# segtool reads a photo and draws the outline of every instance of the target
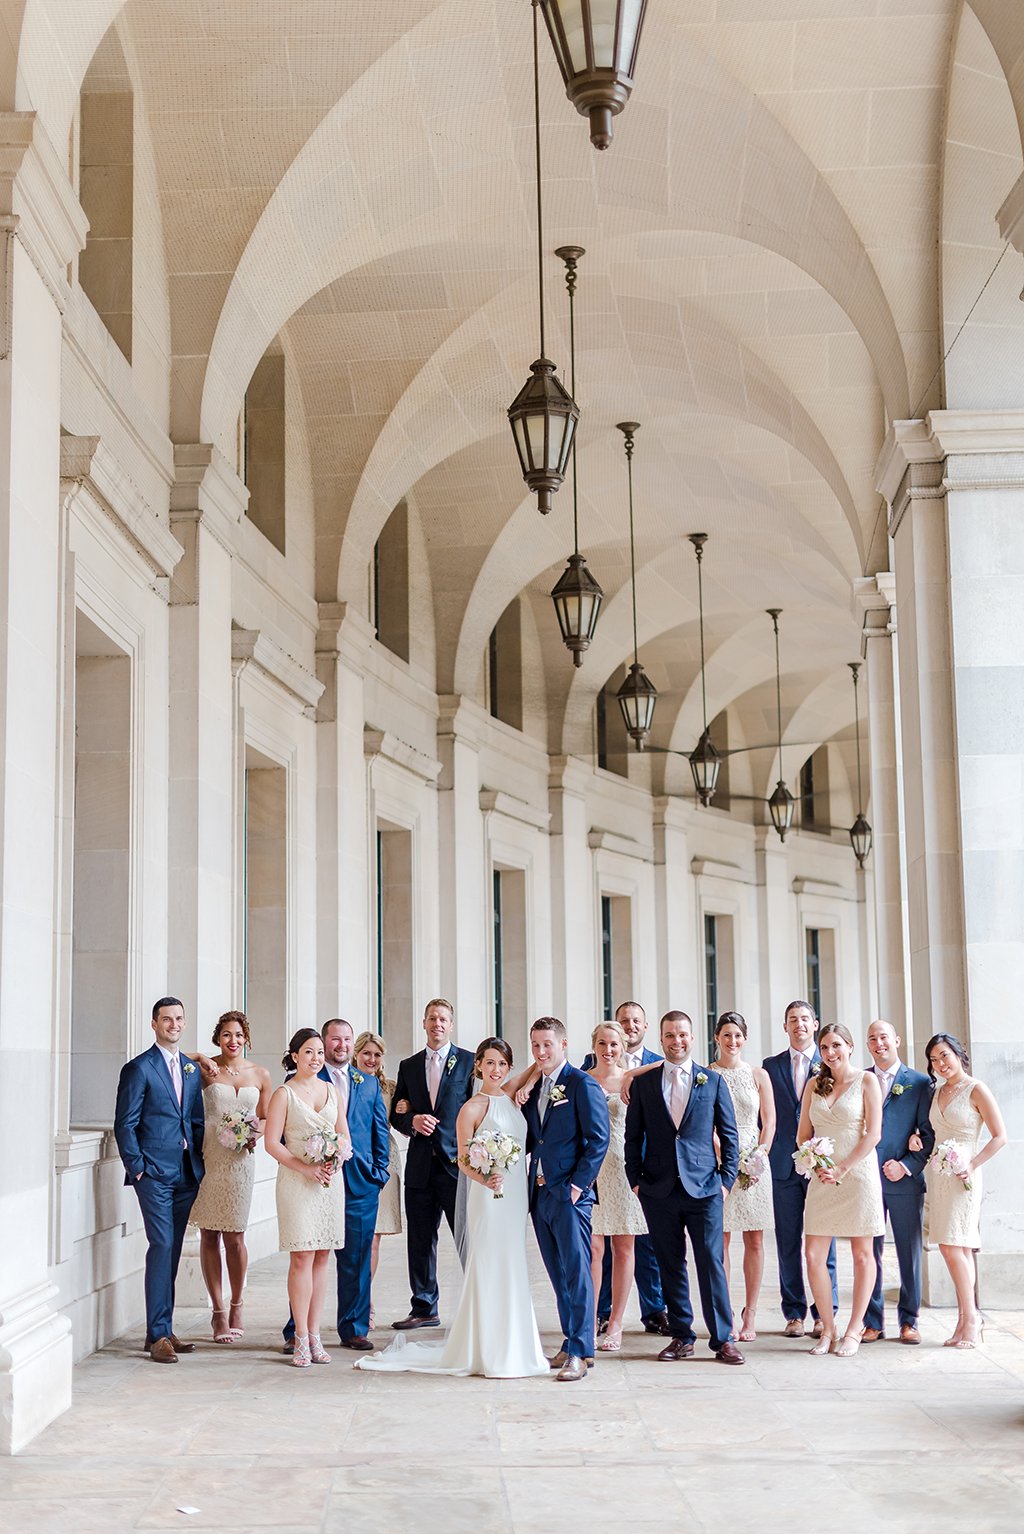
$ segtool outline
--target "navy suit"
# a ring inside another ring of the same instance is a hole
[[[798,1173],[792,1158],[796,1149],[801,1107],[793,1086],[791,1055],[788,1047],[780,1054],[764,1059],[763,1066],[770,1078],[776,1107],[776,1132],[769,1154],[772,1177],[772,1192],[782,1309],[786,1321],[805,1319],[808,1307],[803,1265],[803,1223],[808,1181]],[[833,1311],[838,1310],[838,1292],[836,1274],[836,1249],[834,1239],[830,1244],[827,1263],[832,1285]],[[820,1055],[816,1048],[812,1058],[812,1072],[820,1063]],[[817,1308],[811,1304],[812,1316],[818,1318]]]
[[[523,1108],[528,1127],[527,1148],[531,1155],[528,1177],[529,1206],[544,1265],[553,1286],[563,1335],[561,1349],[570,1357],[585,1358],[593,1355],[596,1327],[591,1257],[591,1221],[596,1179],[609,1145],[610,1127],[606,1098],[594,1079],[566,1062],[553,1083],[554,1095],[541,1118],[540,1099],[542,1076],[534,1086]],[[573,1204],[572,1187],[581,1191]]]
[[[653,1070],[633,1080],[626,1120],[625,1149],[627,1181],[637,1189],[659,1264],[672,1337],[691,1344],[695,1339],[686,1273],[687,1235],[692,1243],[703,1315],[715,1353],[731,1338],[732,1309],[723,1262],[723,1189],[731,1189],[739,1169],[739,1137],[731,1098],[723,1077],[693,1062],[690,1095],[678,1130],[663,1097],[664,1069]],[[715,1160],[714,1135],[718,1133],[720,1164]]]
[[[894,1183],[881,1176],[883,1202],[889,1218],[899,1266],[900,1282],[898,1325],[917,1327],[920,1309],[925,1185],[923,1170],[934,1146],[934,1132],[928,1120],[932,1089],[929,1077],[900,1064],[883,1107],[881,1137],[877,1149],[879,1168],[891,1159],[902,1163],[911,1174]],[[865,1315],[865,1326],[884,1331],[884,1309],[882,1271],[884,1236],[875,1237],[876,1285]],[[923,1149],[919,1152],[908,1151],[908,1140],[916,1132],[922,1137]]]
[[[458,1173],[456,1123],[459,1111],[472,1093],[474,1054],[451,1044],[443,1066],[435,1105],[431,1105],[426,1073],[426,1049],[400,1062],[390,1118],[391,1125],[410,1138],[405,1173],[405,1202],[412,1315],[436,1317],[439,1297],[436,1274],[437,1239],[443,1214],[454,1236]],[[418,1135],[411,1124],[416,1114],[430,1114],[439,1120],[431,1136]],[[395,1110],[402,1101],[408,1103],[408,1110],[400,1113]]]
[[[637,1235],[634,1240],[635,1283],[640,1303],[641,1319],[645,1322],[663,1315],[665,1307],[658,1264],[649,1235]],[[605,1242],[601,1286],[597,1304],[598,1320],[607,1320],[611,1313],[612,1259],[610,1240]],[[660,1063],[663,1057],[644,1047],[641,1058],[641,1066]],[[597,1062],[594,1053],[590,1051],[583,1061],[582,1069],[589,1072]]]
[[[114,1122],[115,1139],[126,1171],[125,1184],[133,1187],[139,1199],[148,1244],[145,1267],[146,1346],[172,1334],[175,1279],[188,1218],[204,1173],[202,1150],[205,1122],[199,1066],[179,1051],[182,1080],[182,1100],[179,1105],[168,1065],[156,1044],[124,1065],[119,1076]]]

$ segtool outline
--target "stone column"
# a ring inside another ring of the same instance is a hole
[[[585,791],[594,777],[589,766],[575,757],[551,758],[549,788],[552,905],[552,970],[554,1014],[567,1023],[571,1058],[578,1060],[588,1050],[594,1022],[600,1015],[597,948],[598,934],[593,855],[588,843],[589,823]]]
[[[237,739],[231,627],[231,566],[235,527],[244,512],[248,492],[221,453],[207,443],[175,446],[176,479],[171,494],[171,528],[186,552],[172,576],[170,622],[170,712],[168,992],[183,999],[192,1040],[200,1023],[204,1034],[231,998],[241,997],[244,961],[240,933],[242,892],[237,888],[236,868],[242,866],[236,841],[240,832],[241,743]]]
[[[325,687],[317,712],[317,1016],[321,1019],[336,1015],[351,1018],[357,1030],[374,1027],[369,986],[371,955],[371,914],[370,841],[374,829],[368,825],[367,770],[364,754],[365,660],[375,634],[369,622],[344,604],[321,604],[316,654],[317,677]]]
[[[66,293],[66,268],[84,244],[86,223],[60,160],[32,113],[0,113],[0,582],[4,619],[0,637],[0,1219],[0,1452],[15,1452],[71,1404],[71,1323],[53,1309],[58,1289],[49,1281],[51,1184],[54,1171],[54,1058],[56,1047],[53,987],[56,911],[53,881],[57,808],[58,637],[62,602],[60,496],[61,319]]]
[[[762,1047],[765,1055],[776,1053],[785,1046],[786,1037],[783,1032],[784,1010],[788,1002],[806,996],[805,966],[801,947],[802,933],[797,930],[788,853],[771,824],[755,827],[755,862],[757,883],[758,937],[760,952]]]
[[[963,1038],[971,1053],[972,1072],[988,1082],[1002,1106],[1010,1137],[1009,1147],[985,1169],[983,1298],[990,1305],[1017,1305],[1024,1271],[1024,1220],[1019,1193],[1024,1167],[1024,1044],[1019,1021],[1019,978],[1024,968],[1024,623],[1024,516],[1024,410],[936,412],[923,421],[895,422],[880,460],[878,486],[889,504],[900,624],[899,682],[902,725],[914,1035],[920,1044],[934,1031],[947,1030]]]
[[[912,1052],[913,1040],[908,1037],[907,940],[899,795],[900,766],[896,706],[894,638],[896,632],[895,577],[889,571],[854,581],[854,610],[862,625],[862,654],[865,660],[870,811],[873,839],[872,853],[878,997],[878,1015],[892,1023]]]
[[[482,923],[491,903],[485,880],[486,858],[480,802],[479,741],[470,707],[460,696],[440,696],[437,741],[441,772],[438,781],[439,912],[441,993],[450,998],[456,1010],[456,1034],[463,1047],[474,1047],[479,1035],[479,1020],[489,1017],[486,943],[481,941]]]
[[[656,996],[641,999],[650,1008],[649,1025],[657,1035],[658,1018],[653,1015],[656,1006],[659,1016],[670,1008],[690,1005],[696,1009],[696,998],[702,994],[703,979],[695,963],[701,937],[697,930],[696,881],[692,871],[689,849],[689,832],[693,811],[690,805],[672,795],[653,799],[654,816],[656,937],[658,958]]]

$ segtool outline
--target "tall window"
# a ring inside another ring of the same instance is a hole
[[[411,830],[380,821],[376,829],[377,1026],[392,1050],[409,1051],[423,1038],[417,1031],[413,968],[414,952],[413,940],[414,920],[412,876],[413,858],[413,838]]]
[[[828,748],[824,745],[814,752],[802,766],[799,780],[800,822],[801,828],[825,832],[830,831],[830,814]]]
[[[494,870],[492,882],[493,916],[493,971],[494,993],[494,1028],[496,1037],[503,1038],[503,988],[502,951],[502,878],[499,870]]]
[[[820,1018],[822,1014],[821,995],[821,975],[820,930],[808,928],[805,933],[806,953],[806,967],[808,996],[816,1016]]]
[[[404,501],[393,511],[375,543],[371,569],[371,617],[379,642],[401,659],[408,661],[410,655],[409,581],[408,509]]]
[[[522,622],[518,598],[509,605],[490,634],[487,653],[487,693],[489,710],[492,716],[517,729],[522,729],[523,713],[522,652]]]
[[[283,555],[286,545],[286,424],[285,359],[281,351],[267,351],[257,365],[245,394],[243,409],[244,421],[244,445],[243,478],[250,493],[246,516]]]
[[[718,918],[714,915],[706,914],[704,918],[705,938],[705,992],[708,1057],[713,1056],[715,1024],[720,1011],[719,972]]]
[[[806,828],[812,828],[815,824],[814,755],[812,755],[804,763],[800,770],[799,785],[800,811],[800,826]]]
[[[244,841],[245,893],[244,905],[245,1007],[253,1035],[253,1053],[264,1065],[272,1063],[286,1021],[288,993],[287,844],[287,770],[248,744],[245,749],[245,837]]]
[[[602,974],[602,1017],[607,1019],[613,1017],[613,953],[612,908],[611,897],[601,896],[601,952]]]
[[[805,928],[805,945],[807,988],[808,999],[814,1008],[816,1016],[825,1021],[835,1020],[837,999],[836,986],[835,931],[830,928]]]
[[[78,266],[80,284],[127,361],[132,361],[133,299],[133,253],[134,105],[130,78],[116,30],[112,26],[102,39],[83,82],[80,106],[79,160],[79,197],[90,226]]]

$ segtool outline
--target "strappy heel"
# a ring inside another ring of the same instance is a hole
[[[211,1323],[214,1342],[218,1344],[231,1344],[234,1340],[234,1336],[227,1325],[227,1312],[223,1309],[213,1309],[211,1313]]]
[[[309,1333],[309,1351],[313,1364],[330,1364],[332,1360],[330,1355],[323,1346],[319,1334]]]
[[[240,1338],[245,1334],[242,1324],[243,1301],[236,1302],[232,1301],[229,1308],[228,1321],[228,1328],[232,1336]]]
[[[294,1339],[294,1349],[292,1359],[293,1366],[300,1368],[310,1367],[312,1360],[310,1348],[310,1340],[308,1336],[300,1337],[297,1333]]]
[[[861,1343],[860,1337],[847,1333],[835,1349],[835,1356],[843,1358],[854,1357],[859,1350]]]
[[[742,1323],[738,1338],[739,1342],[751,1342],[757,1338],[756,1327],[752,1321],[748,1319],[748,1313],[745,1306],[741,1313],[741,1317]]]

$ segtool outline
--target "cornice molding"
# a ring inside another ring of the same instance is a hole
[[[442,770],[442,763],[432,758],[388,731],[375,729],[367,725],[363,731],[364,755],[369,760],[380,757],[404,769],[429,784],[435,784]]]
[[[610,852],[618,855],[653,863],[655,859],[655,850],[653,846],[645,845],[628,836],[593,826],[588,833],[588,845],[592,850]]]
[[[61,313],[66,305],[68,294],[67,267],[85,245],[88,223],[62,161],[34,112],[0,112],[0,234],[4,239],[7,270],[7,310],[4,342],[9,341],[11,261],[10,244],[14,238],[22,245]]]
[[[324,684],[284,650],[272,639],[260,630],[233,628],[231,636],[232,644],[232,668],[236,678],[251,666],[284,693],[293,704],[297,704],[305,717],[314,718],[316,705],[324,690]]]
[[[552,818],[550,812],[538,810],[524,800],[500,790],[481,788],[479,794],[479,803],[481,811],[485,813],[496,813],[543,831],[547,831]]]
[[[170,492],[171,525],[179,521],[203,522],[213,536],[231,555],[236,552],[235,530],[248,505],[249,491],[221,451],[210,443],[174,444],[175,479]]]
[[[92,504],[109,522],[129,551],[140,560],[149,576],[169,577],[184,554],[182,545],[161,522],[116,458],[99,436],[64,436],[60,439],[60,470],[62,495],[69,505],[81,503],[84,493]]]

